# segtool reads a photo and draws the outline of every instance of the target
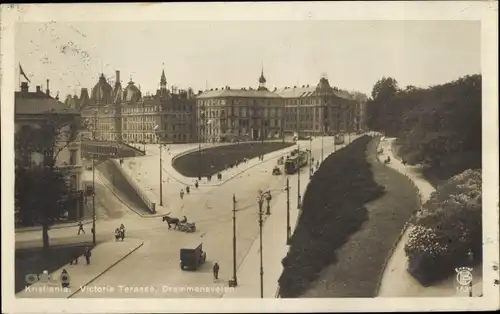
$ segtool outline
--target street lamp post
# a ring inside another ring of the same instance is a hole
[[[310,138],[309,155],[309,177],[311,180],[312,176],[312,171],[313,167],[312,162],[313,164],[312,159],[312,138]]]
[[[287,201],[287,212],[286,216],[287,226],[287,231],[286,244],[289,245],[290,243],[291,232],[290,221],[290,208],[289,193],[290,189],[289,182],[289,178],[287,178],[286,183]]]
[[[159,144],[160,154],[159,156],[160,160],[160,206],[163,206],[163,201],[162,184],[162,174],[163,170],[162,165],[162,145],[161,140]]]
[[[96,225],[96,219],[95,200],[95,157],[93,154],[92,163],[92,167],[93,171],[92,178],[92,213],[93,211],[92,228],[93,244],[95,247],[96,243],[96,229],[95,231]]]
[[[145,118],[145,102],[143,102],[143,107],[142,124],[142,133],[143,147],[144,153],[146,152],[146,148],[145,131],[145,126],[144,122]]]
[[[298,153],[297,160],[297,180],[298,184],[297,189],[297,209],[300,209],[301,207],[301,203],[300,184],[300,179],[301,167],[299,163],[300,161],[300,146],[298,143],[298,150],[297,155]]]
[[[160,170],[159,168],[160,174],[160,206],[163,206],[163,202],[162,183],[163,183],[162,176],[163,171],[162,164],[162,146],[161,137],[159,134],[159,125],[156,125],[153,129],[157,137],[159,146],[159,152]]]
[[[96,218],[95,197],[95,152],[92,156],[92,231],[93,244],[95,247],[96,243]],[[94,144],[95,145],[96,137],[97,121],[97,113],[98,113],[97,109],[94,109],[94,133],[93,131]],[[94,146],[94,150],[95,149],[97,148]]]
[[[259,222],[260,242],[260,297],[263,298],[263,276],[264,272],[263,271],[263,258],[262,237],[262,226],[263,222],[262,217],[263,212],[262,211],[263,201],[262,195],[260,195],[258,200],[259,210]]]
[[[233,195],[233,280],[234,286],[237,286],[237,282],[236,263],[236,199],[234,193]]]

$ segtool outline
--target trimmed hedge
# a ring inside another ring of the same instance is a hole
[[[298,225],[291,239],[291,247],[287,255],[282,262],[284,269],[279,281],[280,287],[280,295],[285,298],[299,297],[306,290],[324,268],[331,264],[336,262],[336,251],[348,241],[350,235],[359,230],[364,221],[369,217],[364,204],[380,197],[384,192],[384,188],[375,183],[371,170],[371,166],[366,160],[365,155],[368,143],[373,139],[368,136],[363,136],[348,146],[326,158],[320,168],[314,175],[309,184],[303,200],[303,206]]]
[[[196,178],[200,174],[202,177],[211,176],[225,169],[226,165],[230,166],[242,161],[245,158],[250,159],[295,145],[293,143],[281,142],[265,142],[263,143],[245,143],[209,148],[202,150],[201,155],[198,151],[190,153],[175,159],[172,165],[183,176]]]

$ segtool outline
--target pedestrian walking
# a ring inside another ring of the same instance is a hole
[[[120,227],[120,231],[122,240],[122,242],[125,237],[125,229],[124,224],[121,224]]]
[[[195,188],[198,189],[199,185],[198,181],[195,181]]]
[[[69,275],[65,268],[63,269],[61,273],[60,278],[62,288],[66,288],[69,287],[70,283],[69,279]]]
[[[91,261],[90,262],[91,254],[91,250],[87,247],[86,246],[84,253],[84,255],[86,260],[86,264],[89,265]]]
[[[184,190],[182,189],[181,188],[180,194],[180,198],[183,199],[184,194]]]
[[[188,185],[186,188],[186,193],[189,194],[190,192],[190,188]]]
[[[213,275],[215,280],[218,280],[219,266],[219,265],[216,261],[213,266]]]
[[[83,224],[81,220],[78,222],[78,228],[79,226],[78,233],[79,236],[80,232],[83,232],[85,235],[85,232],[83,228]]]

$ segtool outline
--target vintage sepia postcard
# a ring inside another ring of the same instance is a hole
[[[1,4],[2,252],[2,310],[7,313],[270,312],[316,312],[486,310],[499,309],[498,110],[498,3],[493,1],[416,1],[408,2],[357,2]]]

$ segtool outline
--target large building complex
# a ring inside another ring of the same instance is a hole
[[[201,141],[211,142],[272,139],[283,137],[283,120],[284,106],[283,99],[277,94],[268,90],[265,85],[266,80],[262,72],[259,81],[259,86],[255,89],[252,88],[232,89],[228,86],[220,89],[217,88],[206,91],[197,96],[197,114],[196,112],[198,136]]]
[[[129,143],[156,143],[160,141],[166,143],[184,143],[196,141],[193,137],[195,96],[192,90],[177,90],[174,86],[167,90],[167,80],[163,70],[160,79],[160,86],[155,95],[149,95],[143,96],[140,90],[131,79],[126,86],[122,87],[120,76],[120,71],[116,71],[114,88],[109,84],[102,73],[96,85],[92,88],[90,98],[86,89],[82,89],[81,95],[77,102],[75,96],[66,98],[68,106],[78,106],[82,113],[92,127],[87,134],[87,138],[104,141],[113,141]]]
[[[262,70],[257,87],[233,89],[228,86],[202,91],[195,95],[192,90],[178,90],[174,87],[168,89],[165,71],[161,72],[160,87],[154,95],[144,95],[131,79],[124,88],[120,80],[120,72],[116,71],[114,87],[106,80],[103,73],[89,94],[86,88],[82,89],[80,97],[75,95],[66,97],[67,106],[81,110],[83,115],[92,127],[86,135],[87,139],[122,142],[131,144],[146,143],[164,143],[217,142],[276,139],[297,133],[301,135],[317,136],[365,130],[365,100],[356,95],[331,86],[326,78],[322,77],[316,86],[304,85],[271,90],[266,87],[266,79]]]

